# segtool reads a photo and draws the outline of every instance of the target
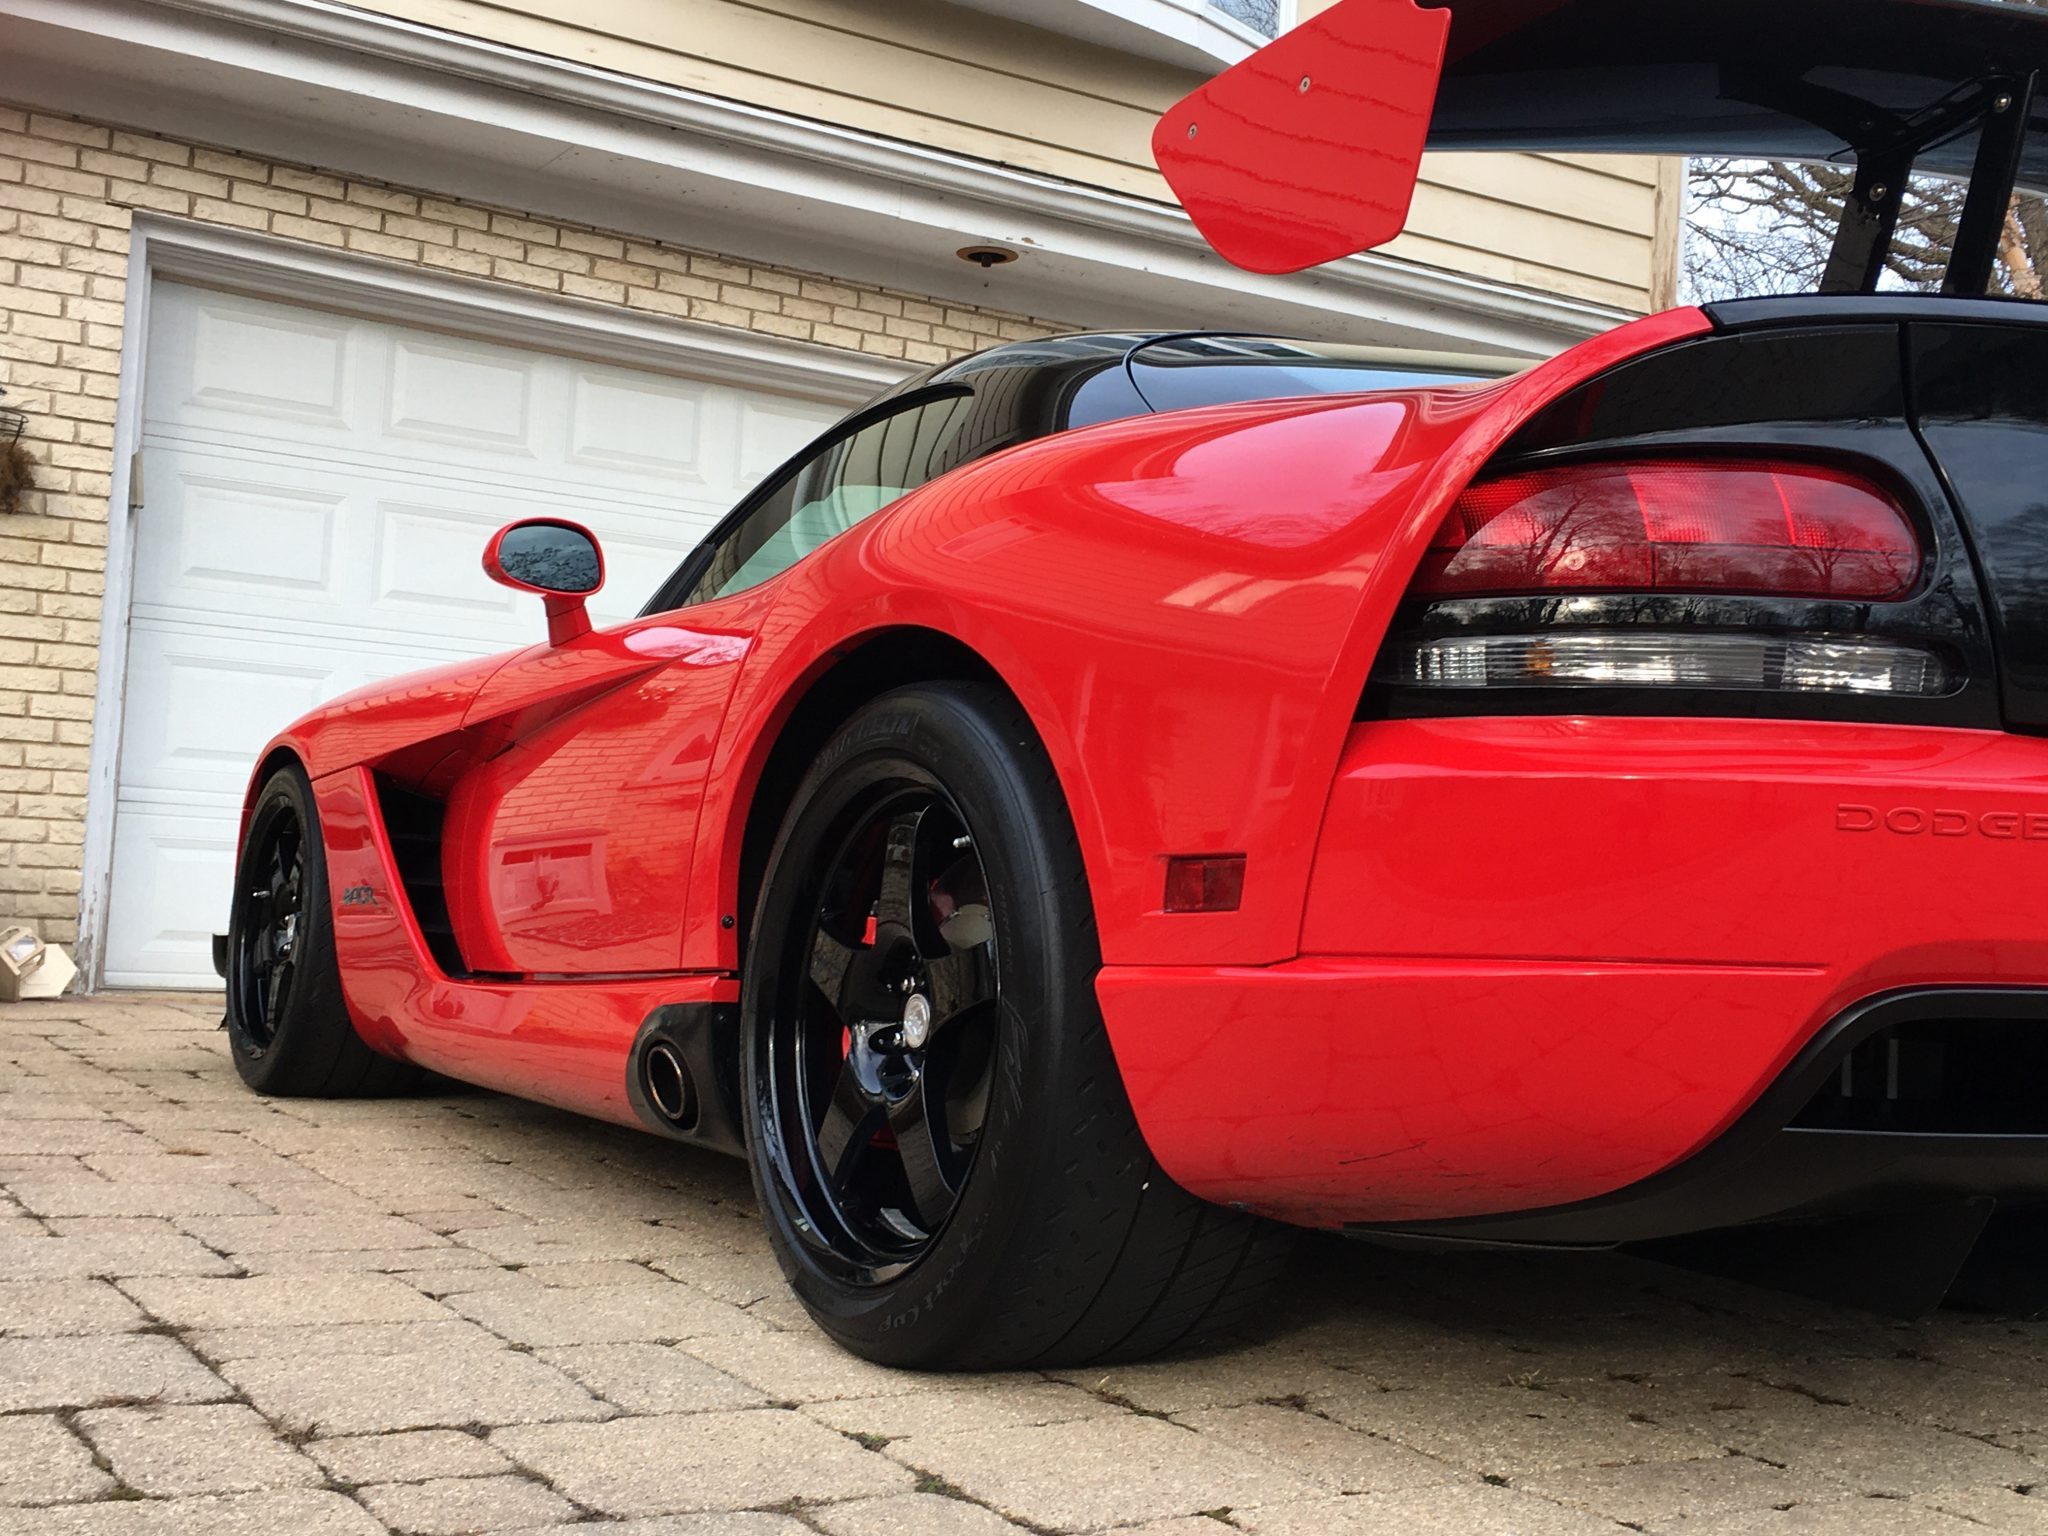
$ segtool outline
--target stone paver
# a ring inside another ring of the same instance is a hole
[[[199,1402],[219,1400],[233,1395],[225,1382],[175,1339],[156,1335],[122,1333],[86,1338],[23,1338],[0,1340],[0,1413],[29,1409],[58,1409],[120,1402]]]
[[[69,1336],[112,1333],[145,1326],[148,1321],[137,1306],[107,1281],[93,1279],[18,1281],[0,1279],[0,1335]]]
[[[1812,1498],[1818,1489],[1827,1499],[1836,1496],[1836,1488],[1750,1456],[1731,1454],[1695,1460],[1647,1462],[1616,1466],[1578,1466],[1536,1474],[1517,1481],[1523,1489],[1574,1507],[1607,1513],[1642,1528],[1656,1528],[1693,1518],[1778,1509]]]
[[[487,1476],[471,1478],[446,1478],[414,1483],[363,1486],[355,1491],[362,1504],[393,1529],[424,1536],[457,1536],[551,1525],[576,1518],[576,1508],[552,1490],[519,1476]]]
[[[1319,1410],[1336,1422],[1391,1439],[1456,1465],[1471,1466],[1486,1474],[1510,1476],[1585,1462],[1620,1463],[1714,1456],[1721,1448],[1699,1433],[1644,1421],[1535,1387],[1499,1386],[1337,1394],[1317,1401]]]
[[[1361,1433],[1305,1409],[1273,1404],[1255,1404],[1229,1408],[1201,1410],[1179,1416],[1178,1421],[1207,1438],[1245,1450],[1332,1493],[1358,1493],[1395,1490],[1467,1480],[1470,1474],[1453,1464],[1371,1434]]]
[[[227,1493],[323,1484],[322,1470],[285,1442],[251,1409],[237,1403],[202,1406],[113,1408],[80,1413],[76,1425],[126,1486],[151,1497]]]
[[[93,1235],[46,1235],[0,1236],[0,1275],[14,1281],[103,1276],[230,1275],[236,1267],[220,1254],[186,1235],[131,1231]]]
[[[1225,1508],[1299,1501],[1321,1492],[1315,1483],[1243,1449],[1157,1418],[1128,1416],[952,1435],[942,1430],[889,1443],[884,1453],[926,1475],[935,1477],[1007,1515],[1044,1527],[1085,1530]]]
[[[568,1373],[596,1395],[632,1414],[673,1414],[766,1406],[770,1397],[674,1347],[647,1343],[619,1343],[565,1347],[539,1351],[540,1358]]]
[[[217,1250],[230,1254],[301,1253],[368,1248],[431,1248],[447,1242],[445,1238],[403,1218],[394,1216],[339,1219],[325,1215],[249,1215],[185,1218],[181,1224],[185,1230]]]
[[[791,1411],[753,1411],[623,1419],[606,1424],[531,1426],[497,1431],[492,1443],[580,1503],[606,1511],[634,1515],[761,1507],[795,1499],[834,1500],[911,1490],[916,1481],[910,1472]]]
[[[876,1396],[827,1398],[804,1403],[803,1413],[844,1433],[894,1439],[942,1431],[954,1433],[1054,1424],[1075,1420],[1122,1416],[1128,1409],[1064,1382],[1043,1381],[1026,1376],[1012,1379],[969,1379],[966,1385],[945,1377],[922,1383],[913,1391],[893,1390]]]
[[[114,1479],[95,1465],[90,1449],[52,1415],[17,1415],[0,1417],[0,1505],[40,1504],[95,1498],[114,1491]]]
[[[485,1476],[512,1471],[512,1461],[476,1435],[454,1430],[415,1430],[383,1435],[358,1436],[312,1441],[305,1449],[336,1480],[351,1484],[417,1482],[438,1479]]]
[[[1259,1510],[1231,1512],[1237,1523],[1257,1536],[1626,1536],[1628,1527],[1596,1514],[1570,1510],[1515,1490],[1481,1483],[1463,1485],[1299,1503]]]
[[[174,1500],[117,1501],[18,1511],[0,1510],[0,1536],[287,1536],[384,1536],[386,1528],[356,1503],[338,1492],[317,1490],[226,1495]]]
[[[874,1368],[839,1351],[801,1316],[753,1219],[744,1166],[484,1093],[354,1102],[264,1101],[245,1093],[213,1028],[218,1001],[124,999],[0,1008],[0,1536],[353,1536],[500,1531],[546,1536],[977,1536],[1010,1530],[1160,1536],[1617,1536],[1946,1536],[1967,1531],[2048,1533],[2048,1323],[1950,1314],[1904,1325],[1609,1256],[1400,1254],[1314,1241],[1253,1335],[1162,1361],[1075,1370],[935,1377]]]
[[[269,1417],[293,1428],[330,1436],[476,1423],[521,1424],[609,1417],[614,1412],[560,1372],[527,1354],[465,1346],[452,1349],[388,1354],[264,1357],[224,1362],[222,1370]]]
[[[813,1523],[828,1536],[1015,1536],[1022,1528],[983,1507],[939,1494],[913,1493],[826,1506],[810,1513]],[[1215,1528],[1215,1536],[1227,1528],[1205,1520]]]
[[[785,1514],[762,1511],[739,1512],[644,1518],[604,1523],[594,1529],[589,1523],[538,1528],[521,1536],[812,1536],[816,1528]]]
[[[385,1274],[347,1272],[315,1276],[264,1276],[224,1279],[137,1279],[122,1288],[158,1321],[182,1328],[250,1328],[324,1324],[352,1324],[450,1320],[451,1313],[403,1282]]]
[[[178,1183],[115,1182],[93,1175],[58,1179],[25,1179],[10,1183],[10,1191],[28,1212],[41,1217],[166,1217],[270,1214],[262,1202],[231,1186]]]
[[[737,1308],[681,1284],[658,1286],[637,1283],[554,1289],[498,1290],[458,1294],[447,1298],[446,1305],[512,1342],[533,1347],[692,1339],[704,1336],[764,1332],[766,1326]]]
[[[194,1351],[217,1363],[255,1358],[333,1354],[366,1355],[411,1354],[465,1346],[491,1348],[502,1342],[470,1322],[445,1313],[439,1320],[398,1323],[363,1323],[191,1330],[184,1335]]]

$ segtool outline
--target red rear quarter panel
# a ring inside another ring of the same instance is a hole
[[[866,635],[905,625],[952,634],[988,662],[1023,703],[1047,748],[1076,821],[1108,963],[1267,963],[1295,955],[1316,828],[1379,639],[1447,503],[1532,410],[1620,360],[1706,331],[1705,316],[1687,309],[1634,323],[1496,386],[1224,407],[1117,423],[1039,441],[960,470],[857,528],[790,573],[738,690],[721,741],[703,826],[727,831],[701,839],[693,886],[737,895],[740,828],[780,721],[809,678]],[[1233,914],[1167,915],[1161,909],[1166,855],[1240,852],[1248,857],[1243,909]],[[738,960],[733,933],[693,921],[685,961],[728,968]]]

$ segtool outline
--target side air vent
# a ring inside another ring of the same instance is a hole
[[[404,892],[434,960],[444,973],[455,977],[468,971],[456,942],[446,898],[441,859],[445,808],[441,802],[402,787],[381,776],[375,778],[381,811]]]

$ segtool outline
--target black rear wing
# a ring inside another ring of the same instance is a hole
[[[1226,257],[1260,271],[1294,270],[1390,240],[1403,226],[1422,149],[1507,150],[1791,159],[1855,164],[1856,184],[1824,287],[1830,291],[1875,292],[1908,176],[1916,170],[1971,181],[1972,191],[1948,278],[1949,293],[1978,296],[1988,289],[2004,214],[2015,186],[2048,190],[2048,92],[2036,87],[2048,70],[2048,10],[2011,0],[1396,0],[1344,0],[1206,85],[1166,114],[1154,139],[1158,160],[1193,217]]]

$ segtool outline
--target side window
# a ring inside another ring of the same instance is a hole
[[[831,440],[808,459],[789,471],[727,534],[683,602],[694,603],[742,591],[781,573],[833,538],[954,465],[949,450],[969,416],[972,400],[965,390],[921,400]]]

